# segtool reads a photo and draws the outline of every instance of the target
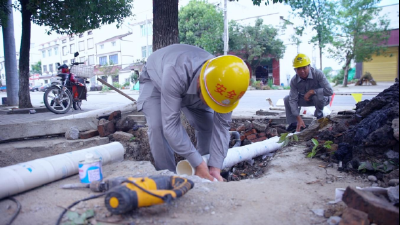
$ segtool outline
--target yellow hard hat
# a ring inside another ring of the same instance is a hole
[[[298,68],[307,66],[311,64],[311,60],[310,59],[307,55],[303,54],[298,54],[293,61],[293,66],[294,68]]]
[[[218,113],[223,113],[223,114],[231,112],[236,108],[240,100],[248,89],[250,78],[250,74],[249,69],[243,60],[235,56],[221,56],[216,58],[208,60],[203,66],[201,71],[200,78],[201,93],[208,106]]]

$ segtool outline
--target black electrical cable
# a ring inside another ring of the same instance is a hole
[[[21,209],[21,205],[15,198],[11,197],[9,197],[8,200],[10,200],[16,203],[17,207],[17,211],[15,212],[13,216],[8,223],[5,224],[7,225],[11,225],[19,214]]]
[[[69,209],[78,204],[81,202],[82,202],[93,199],[106,195],[106,193],[103,193],[103,194],[92,196],[75,202],[69,206],[65,209],[63,211],[58,219],[56,224],[58,225],[60,224],[62,219],[64,215]]]

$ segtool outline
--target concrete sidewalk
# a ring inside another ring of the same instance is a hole
[[[359,86],[355,86],[355,84],[349,84],[348,87],[343,87],[343,85],[333,86],[332,85],[335,94],[340,95],[356,93],[367,94],[376,94],[376,95],[380,93],[394,84],[394,82],[378,82],[376,86],[368,85]]]

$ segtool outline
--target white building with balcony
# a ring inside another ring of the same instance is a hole
[[[129,83],[131,73],[122,71],[122,68],[129,66],[134,61],[134,57],[133,50],[134,42],[131,37],[133,33],[129,32],[124,34],[118,35],[107,39],[96,44],[96,65],[95,71],[96,75],[107,81],[108,83],[112,84],[118,82],[122,87],[125,83]],[[102,85],[95,79],[97,78],[92,78],[92,84]],[[115,73],[119,74],[111,76],[110,74],[114,74]]]

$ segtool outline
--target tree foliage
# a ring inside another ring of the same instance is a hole
[[[255,24],[255,26],[244,26],[234,21],[230,22],[229,32],[230,34],[230,40],[229,45],[231,50],[241,57],[250,64],[253,70],[258,66],[268,63],[271,59],[275,58],[278,59],[283,58],[284,53],[286,48],[281,40],[277,38],[278,34],[278,30],[273,27],[268,25],[264,25],[262,19],[258,19]]]
[[[28,108],[32,107],[29,90],[29,83],[30,67],[29,62],[30,48],[31,26],[32,21],[39,25],[49,27],[48,34],[55,32],[61,34],[67,34],[82,33],[88,30],[95,29],[105,24],[111,24],[116,22],[118,26],[122,24],[123,19],[132,15],[132,6],[133,0],[67,0],[63,1],[45,0],[18,0],[15,7],[20,9],[22,17],[22,33],[20,54],[25,57],[20,57],[19,70],[20,85],[19,92],[19,108]]]
[[[211,53],[216,54],[223,52],[223,41],[222,39],[224,31],[224,19],[223,12],[219,10],[212,4],[207,3],[207,1],[201,0],[191,0],[189,4],[181,9],[179,13],[179,32],[180,42],[186,44],[194,45],[202,48]]]
[[[43,0],[38,1],[36,0],[30,0],[29,3],[28,8],[32,14],[32,21],[36,24],[43,26],[49,26],[48,34],[52,32],[71,34],[78,33],[82,33],[88,30],[99,28],[102,25],[109,24],[117,22],[117,26],[120,26],[125,18],[132,15],[132,4],[133,0],[71,0],[65,1]]]
[[[31,68],[31,73],[38,74],[42,74],[42,62],[41,61],[37,62],[38,63],[32,65]]]
[[[287,2],[296,13],[299,17],[304,19],[304,25],[312,28],[312,30],[316,31],[316,35],[314,35],[310,41],[319,47],[320,51],[320,68],[322,71],[322,53],[327,44],[331,43],[332,39],[332,29],[334,25],[335,15],[335,5],[332,1],[328,0],[292,0]],[[298,33],[302,34],[305,29],[297,29]]]
[[[6,0],[0,0],[0,26],[3,26],[3,24],[6,24],[9,12],[10,12],[10,9],[7,4],[8,1]]]
[[[278,3],[287,2],[291,0],[250,0],[251,1],[252,1],[254,5],[256,5],[260,6],[262,2],[263,4],[263,1],[265,5],[269,5],[271,3],[275,3],[273,4]],[[231,1],[240,1],[238,0],[228,0]],[[243,0],[241,0],[243,1],[245,0]],[[247,2],[248,0],[246,0]]]
[[[336,23],[338,30],[332,43],[334,47],[329,49],[331,56],[340,62],[345,62],[344,71],[344,86],[347,86],[348,80],[348,73],[352,60],[359,62],[368,61],[372,60],[372,56],[375,54],[379,55],[384,53],[386,49],[385,44],[386,46],[389,36],[388,27],[389,21],[379,16],[380,9],[375,6],[381,0],[341,0],[338,12],[339,18]]]

